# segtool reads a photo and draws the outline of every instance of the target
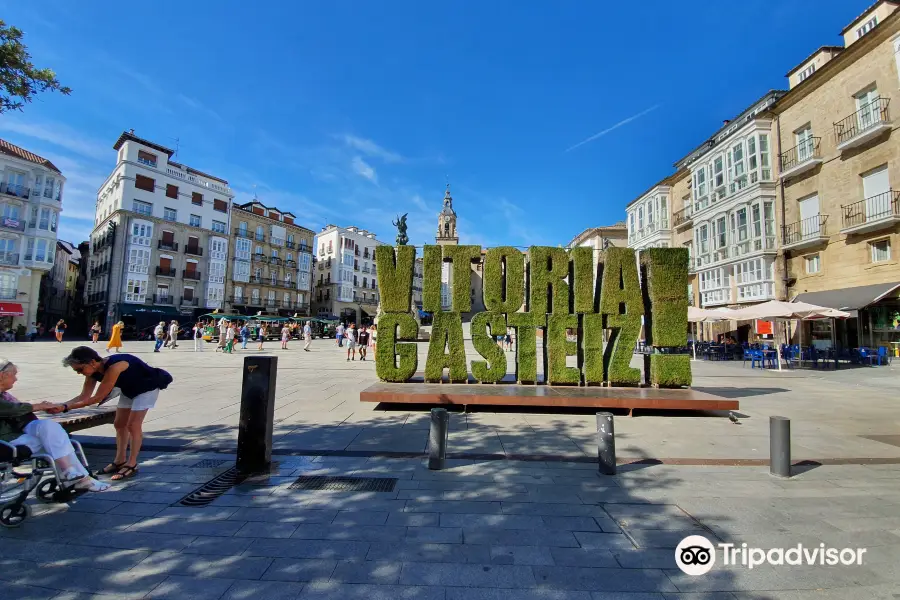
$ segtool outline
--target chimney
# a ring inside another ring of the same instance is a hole
[[[133,128],[129,130],[129,134],[132,135],[134,135],[134,130]]]
[[[726,119],[723,122],[723,127],[728,125],[730,122],[730,120]]]

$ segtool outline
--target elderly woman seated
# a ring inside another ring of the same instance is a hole
[[[110,486],[92,478],[76,456],[74,449],[65,430],[55,421],[38,419],[33,412],[52,408],[55,404],[47,402],[32,404],[20,402],[8,392],[17,381],[18,368],[8,360],[0,358],[0,440],[13,445],[23,445],[29,447],[33,453],[47,454],[54,460],[63,479],[60,483],[65,487],[73,486],[77,490],[97,492],[106,490]]]

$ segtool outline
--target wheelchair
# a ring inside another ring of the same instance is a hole
[[[11,528],[20,526],[31,514],[31,507],[25,503],[30,493],[35,489],[35,496],[41,501],[47,503],[62,503],[70,501],[84,493],[84,490],[76,490],[72,484],[66,484],[54,460],[47,454],[34,454],[28,446],[20,445],[15,446],[0,440],[0,526]],[[77,458],[88,471],[88,464],[81,445],[75,440],[71,440]]]

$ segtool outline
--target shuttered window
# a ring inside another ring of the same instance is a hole
[[[151,192],[155,192],[155,180],[149,177],[138,174],[135,179],[135,187],[139,189]]]

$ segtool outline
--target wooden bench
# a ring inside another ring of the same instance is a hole
[[[739,401],[692,389],[627,388],[500,384],[495,385],[471,384],[431,384],[411,383],[377,383],[360,392],[360,400],[366,402],[447,405],[493,405],[539,407],[622,408],[631,412],[635,409],[670,410],[739,410]]]
[[[115,401],[99,406],[92,406],[78,409],[65,413],[61,413],[54,415],[42,414],[40,418],[47,418],[53,420],[61,424],[66,432],[71,433],[101,425],[113,423],[116,410],[116,403]]]

